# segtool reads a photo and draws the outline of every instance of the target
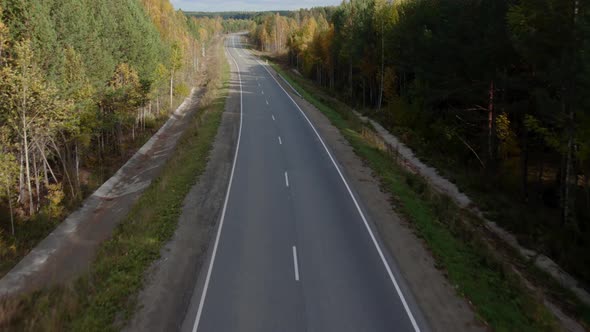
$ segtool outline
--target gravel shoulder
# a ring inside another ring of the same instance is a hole
[[[304,99],[295,94],[287,84],[270,68],[284,88],[299,105],[313,123],[330,149],[360,200],[380,238],[381,242],[388,250],[391,258],[396,264],[399,269],[395,274],[400,275],[406,288],[413,296],[421,310],[428,324],[433,331],[483,331],[487,330],[478,320],[475,313],[467,301],[456,294],[454,287],[450,284],[441,271],[436,268],[434,259],[421,240],[414,233],[410,226],[393,210],[389,195],[381,190],[379,180],[372,174],[372,170],[357,156],[350,145],[337,128],[333,126],[328,118],[315,107]]]
[[[182,214],[179,220],[177,229],[171,241],[162,249],[161,258],[152,265],[147,273],[146,285],[138,297],[139,308],[125,330],[130,331],[170,331],[179,330],[186,315],[200,271],[208,256],[209,245],[216,229],[220,215],[228,183],[239,130],[240,112],[238,86],[232,71],[230,88],[220,126],[212,148],[206,169],[184,200]]]

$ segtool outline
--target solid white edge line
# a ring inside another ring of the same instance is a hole
[[[302,97],[300,93],[286,80],[283,76],[277,73],[282,80],[292,89],[294,93],[298,95],[300,97]]]
[[[286,170],[284,174],[285,178],[286,187],[289,187],[289,183],[288,174]]]
[[[295,280],[298,281],[299,281],[299,272],[298,263],[296,246],[294,246],[292,247],[293,255],[294,266]]]
[[[242,129],[243,96],[241,76],[239,66],[233,55],[231,55],[230,51],[226,49],[227,54],[231,57],[236,66],[240,88],[240,123],[237,143],[231,172],[224,204],[216,237],[211,258],[201,296],[197,313],[192,331],[196,332],[199,324],[206,296],[215,259],[220,237],[222,230],[233,180],[240,144]],[[232,40],[235,49],[235,38],[232,38]]]
[[[359,204],[353,194],[348,183],[343,175],[336,162],[320,135],[312,123],[296,102],[282,86],[264,64],[260,64],[269,74],[281,89],[293,103],[309,124],[321,143],[337,171],[355,205],[358,212],[361,217],[376,249],[383,263],[401,301],[415,331],[421,332],[405,298],[381,249],[369,225],[367,220],[362,211]]]

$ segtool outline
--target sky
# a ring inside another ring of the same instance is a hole
[[[343,0],[171,0],[171,2],[176,9],[181,9],[187,11],[212,11],[216,12],[221,11],[257,11],[280,10],[292,10],[302,8],[306,8],[331,5],[339,5]]]

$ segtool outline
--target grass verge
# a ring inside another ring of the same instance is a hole
[[[0,329],[24,331],[105,331],[121,329],[133,313],[136,305],[136,295],[143,285],[145,271],[160,255],[161,248],[174,234],[184,198],[206,167],[209,153],[221,121],[229,88],[229,65],[223,59],[222,43],[218,43],[217,62],[208,65],[209,77],[208,90],[202,99],[200,108],[178,144],[175,152],[159,176],[142,195],[129,214],[116,229],[111,239],[102,244],[89,273],[71,284],[37,292],[19,299],[10,300],[0,305]]]
[[[391,194],[398,212],[402,213],[415,229],[417,234],[424,240],[434,256],[439,268],[444,269],[450,281],[456,288],[457,293],[470,300],[480,318],[497,331],[552,331],[558,329],[555,319],[548,311],[511,271],[509,267],[505,266],[485,241],[479,235],[478,220],[465,211],[460,209],[447,197],[431,190],[422,178],[407,172],[398,165],[391,154],[380,147],[370,129],[365,127],[349,108],[330,99],[308,92],[315,91],[313,84],[290,73],[273,64],[274,68],[307,100],[327,116],[349,142],[355,151],[371,168],[379,178],[384,189]]]

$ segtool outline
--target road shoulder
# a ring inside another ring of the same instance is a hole
[[[382,244],[386,246],[395,264],[399,269],[396,274],[401,274],[405,284],[420,308],[432,330],[437,331],[481,331],[485,329],[466,300],[457,295],[454,288],[436,267],[434,259],[423,243],[414,233],[411,227],[393,210],[389,195],[381,190],[379,180],[373,175],[372,171],[356,154],[348,142],[326,116],[314,106],[294,93],[292,89],[279,77],[269,65],[268,69],[272,72],[283,87],[297,103],[309,118],[319,132],[333,154],[345,176],[362,202],[363,208],[368,214],[373,227],[377,230]]]
[[[239,105],[239,94],[235,93],[237,87],[232,83],[220,124],[206,168],[200,179],[192,188],[184,200],[181,217],[173,237],[161,251],[161,258],[154,262],[147,273],[146,285],[138,297],[139,308],[125,330],[130,331],[166,331],[179,330],[186,316],[194,293],[187,290],[193,290],[208,256],[209,245],[217,226],[227,187],[239,131],[240,112]],[[233,71],[230,81],[235,83]]]

